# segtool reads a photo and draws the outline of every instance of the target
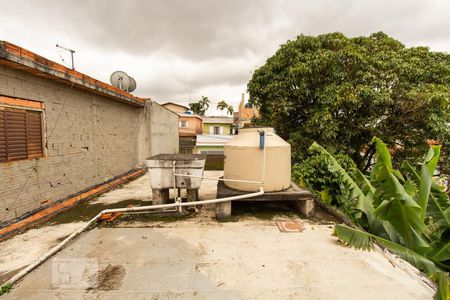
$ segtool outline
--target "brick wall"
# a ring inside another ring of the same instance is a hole
[[[107,98],[64,84],[0,65],[0,94],[45,102],[45,133],[47,137],[47,157],[39,159],[0,163],[0,223],[12,220],[40,207],[42,202],[49,200],[55,201],[101,183],[126,172],[144,163],[143,159],[151,154],[151,112]],[[171,143],[178,143],[178,134],[172,136],[166,134],[167,146],[158,145],[160,151],[174,152]],[[168,117],[165,125],[177,131],[178,118]]]

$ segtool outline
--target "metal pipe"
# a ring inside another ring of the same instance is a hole
[[[97,221],[103,214],[107,213],[122,212],[122,213],[135,212],[157,209],[164,208],[175,208],[179,207],[192,206],[225,202],[260,196],[264,194],[264,190],[261,186],[258,192],[242,195],[223,198],[188,202],[177,202],[169,204],[154,205],[138,207],[107,209],[102,211],[80,228],[46,253],[33,263],[21,271],[3,284],[0,288],[2,288],[15,283],[59,251],[68,243]]]

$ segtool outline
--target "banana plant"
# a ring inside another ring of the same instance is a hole
[[[375,137],[372,142],[376,149],[376,162],[368,178],[360,172],[355,179],[351,178],[330,153],[315,142],[309,149],[323,153],[328,159],[328,168],[330,172],[338,176],[342,182],[341,187],[350,191],[350,196],[347,200],[367,218],[367,223],[362,220],[357,220],[361,228],[354,228],[344,225],[336,225],[334,233],[343,243],[354,248],[366,250],[370,249],[374,241],[381,244],[426,273],[439,282],[439,292],[436,299],[448,299],[442,297],[448,297],[448,276],[445,272],[450,270],[450,206],[448,197],[440,186],[435,183],[432,178],[438,163],[440,154],[440,146],[431,146],[422,164],[420,173],[408,162],[403,163],[404,174],[393,167],[390,153],[386,145],[379,139]],[[445,285],[447,289],[440,287]]]

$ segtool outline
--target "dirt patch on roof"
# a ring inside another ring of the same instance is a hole
[[[112,290],[120,288],[122,284],[123,278],[125,277],[126,271],[124,267],[120,265],[116,265],[108,264],[104,269],[99,270],[98,277],[98,289],[103,290]]]

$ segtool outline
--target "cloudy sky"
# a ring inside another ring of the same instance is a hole
[[[138,86],[134,94],[149,97],[159,102],[173,101],[186,103],[203,95],[207,96],[214,102],[223,99],[232,104],[237,105],[253,70],[264,63],[280,45],[300,34],[316,35],[324,33],[339,31],[349,36],[367,35],[380,30],[398,39],[408,46],[426,45],[435,51],[450,52],[450,0],[372,0],[345,0],[237,1],[233,0],[211,1],[182,0],[178,1],[84,0],[32,0],[0,0],[0,39],[12,42],[55,61],[69,65],[70,61],[68,54],[56,48],[56,43],[75,49],[75,66],[77,70],[109,83],[109,75],[116,70],[123,70],[136,79]]]

